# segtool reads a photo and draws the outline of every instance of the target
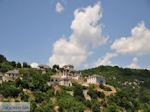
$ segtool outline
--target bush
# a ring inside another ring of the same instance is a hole
[[[81,101],[85,100],[83,93],[83,87],[80,85],[75,85],[73,89],[74,97],[79,100]]]
[[[0,88],[0,93],[5,97],[17,97],[22,90],[22,89],[15,86],[15,84],[7,83],[3,83]]]
[[[21,100],[22,100],[26,102],[28,101],[29,96],[23,92],[20,94]]]
[[[102,85],[101,83],[99,87],[104,90],[107,91],[112,91],[111,88],[108,87],[103,85],[103,83]]]
[[[91,96],[92,99],[97,99],[98,97],[97,91],[92,89],[91,89],[86,93],[90,96]]]
[[[35,97],[35,102],[39,103],[43,102],[46,96],[45,95],[45,94],[40,91],[36,91],[33,93]]]
[[[105,94],[104,93],[99,91],[98,93],[97,91],[97,95],[101,98],[105,98]]]
[[[85,106],[81,101],[77,100],[72,96],[66,93],[66,94],[61,95],[58,99],[58,104],[61,110],[61,111],[66,112],[83,112],[83,111],[85,108]]]

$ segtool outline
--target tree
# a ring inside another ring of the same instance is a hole
[[[92,112],[100,112],[100,104],[97,100],[93,100],[90,102],[92,102],[92,106],[91,109],[92,107]]]
[[[74,95],[74,97],[81,101],[85,100],[83,93],[83,87],[79,85],[75,85],[73,89]]]
[[[117,109],[117,107],[113,104],[114,105],[110,104],[107,106],[107,111],[110,112],[118,112]]]
[[[35,110],[37,106],[36,103],[36,102],[31,101],[31,112],[37,112]]]
[[[21,63],[18,62],[16,66],[18,67],[16,68],[21,68]]]
[[[60,97],[58,99],[58,104],[60,108],[63,112],[83,112],[84,108],[85,110],[85,105],[80,101],[76,100],[73,96],[66,94],[62,94],[64,95],[60,95]]]
[[[52,69],[55,71],[59,70],[60,69],[59,65],[53,65]]]
[[[28,62],[23,62],[23,68],[31,68],[31,66],[26,63]]]
[[[27,102],[29,97],[26,93],[22,92],[20,95],[21,99],[22,100],[26,102]]]
[[[91,96],[92,99],[97,99],[98,97],[97,91],[92,89],[88,89],[90,90],[86,93],[90,96]]]
[[[47,101],[43,103],[42,108],[43,112],[52,112],[52,102],[51,101]]]
[[[15,61],[11,61],[10,63],[12,67],[13,65],[14,69],[16,66],[16,62]]]
[[[26,68],[28,67],[28,64],[25,62],[23,62],[23,67]]]
[[[0,54],[0,63],[6,62],[7,61],[6,57]]]
[[[9,70],[13,69],[13,68],[10,64],[9,62],[4,62],[0,64],[0,72],[4,73],[8,71]]]
[[[21,88],[16,87],[15,84],[9,83],[3,83],[0,89],[0,94],[1,94],[5,97],[17,97],[22,90],[21,89]]]
[[[43,102],[46,96],[45,95],[45,94],[40,91],[35,91],[34,94],[35,98],[35,102],[39,103]]]

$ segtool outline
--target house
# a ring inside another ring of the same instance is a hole
[[[65,65],[61,68],[63,68],[62,74],[62,78],[68,78],[70,76],[74,75],[75,69],[74,71],[74,66],[72,65]]]
[[[42,71],[43,74],[47,72],[49,68],[49,66],[48,65],[44,65],[42,64],[38,66],[38,69]]]
[[[74,66],[72,65],[64,65],[62,68],[66,71],[71,71],[69,72],[74,71]]]
[[[75,73],[72,77],[73,80],[82,80],[83,78],[81,73]]]
[[[59,82],[61,78],[62,77],[58,74],[54,75],[53,74],[50,78],[49,82],[47,83],[50,87],[52,84],[60,83]]]
[[[2,78],[3,76],[1,72],[0,73],[0,84],[2,84]]]
[[[106,82],[105,78],[103,76],[97,75],[91,75],[93,76],[89,76],[87,79],[87,83],[92,84],[105,84]]]
[[[72,86],[72,84],[71,80],[67,78],[62,78],[64,79],[60,79],[59,84],[60,85],[68,87]]]
[[[70,78],[64,78],[60,76],[62,75],[58,74],[55,74],[57,75],[52,75],[50,78],[49,82],[47,84],[50,86],[54,84],[58,84],[64,86],[68,86],[66,87],[71,86],[72,86],[72,83]]]
[[[17,79],[18,77],[19,79],[20,73],[19,75],[19,70],[11,70],[7,72],[6,72],[2,78],[2,80],[6,82],[11,81],[13,81]]]

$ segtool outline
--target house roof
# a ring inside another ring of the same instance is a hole
[[[48,68],[50,67],[48,65],[44,65],[42,64],[38,66],[41,68],[49,69]]]
[[[75,67],[72,65],[64,65],[63,68],[68,68],[66,67],[73,68]]]
[[[10,71],[6,72],[8,74],[19,74],[19,70],[8,70]]]
[[[64,78],[60,79],[60,81],[70,81],[70,79],[68,78]]]
[[[59,75],[54,75],[50,76],[50,78],[60,79],[62,77]]]
[[[98,78],[105,79],[104,77],[100,75],[94,74],[94,75],[87,77],[90,78],[94,78],[94,77]]]

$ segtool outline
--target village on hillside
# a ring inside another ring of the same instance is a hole
[[[106,83],[106,79],[102,76],[94,74],[90,75],[92,76],[87,77],[83,77],[81,73],[76,72],[73,65],[65,65],[63,66],[61,71],[59,70],[57,71],[55,75],[50,76],[50,78],[48,84],[49,86],[55,84],[57,84],[68,87],[71,86],[72,86],[72,81],[75,81],[83,85],[88,86],[88,84],[101,84],[105,85]],[[7,71],[3,76],[1,72],[0,74],[0,83],[5,82],[11,81],[15,81],[18,78],[20,78],[20,80],[22,75],[18,72],[20,71],[16,69],[12,70]],[[45,65],[39,65],[37,69],[37,70],[41,70],[43,74],[46,73],[49,68],[49,66]]]
[[[71,87],[72,86],[74,82],[86,87],[87,87],[92,84],[95,85],[104,85],[106,87],[110,88],[110,91],[105,91],[99,88],[97,89],[103,91],[106,95],[110,95],[111,94],[116,93],[116,89],[113,86],[106,84],[106,78],[101,75],[95,74],[91,74],[91,75],[87,77],[83,76],[81,72],[78,72],[75,70],[73,65],[64,65],[61,70],[55,70],[57,71],[56,74],[52,75],[49,77],[49,81],[47,83],[48,86],[58,85],[67,87]],[[20,79],[22,79],[22,75],[18,72],[20,71],[16,69],[12,70],[7,71],[3,76],[1,72],[0,74],[0,84],[4,83],[2,82],[7,82],[14,81],[19,78]],[[40,65],[35,69],[42,72],[42,74],[48,73],[47,72],[49,68],[49,66],[47,65]]]
[[[150,79],[143,77],[150,72],[145,70],[139,70],[126,69],[120,68],[116,66],[112,67],[108,66],[100,66],[95,68],[83,70],[76,70],[73,65],[65,65],[61,67],[58,65],[53,65],[51,68],[47,65],[39,65],[38,67],[34,68],[26,63],[22,63],[24,64],[14,62],[14,61],[10,62],[5,59],[1,64],[0,69],[1,70],[0,75],[0,102],[30,102],[31,106],[31,112],[42,112],[45,110],[44,112],[49,112],[50,109],[53,112],[61,112],[62,109],[65,112],[76,112],[76,110],[84,112],[100,112],[98,111],[106,112],[109,110],[115,109],[122,112],[127,111],[128,107],[134,105],[135,107],[138,106],[136,100],[134,100],[134,96],[139,94],[139,90],[141,89],[141,85],[144,85],[146,79]],[[136,76],[139,74],[143,78],[142,80]],[[113,105],[115,101],[118,106]],[[140,96],[145,99],[145,94],[144,96]],[[126,98],[130,98],[128,102]],[[138,92],[132,92],[136,90]],[[132,105],[127,104],[131,104],[132,100]]]

